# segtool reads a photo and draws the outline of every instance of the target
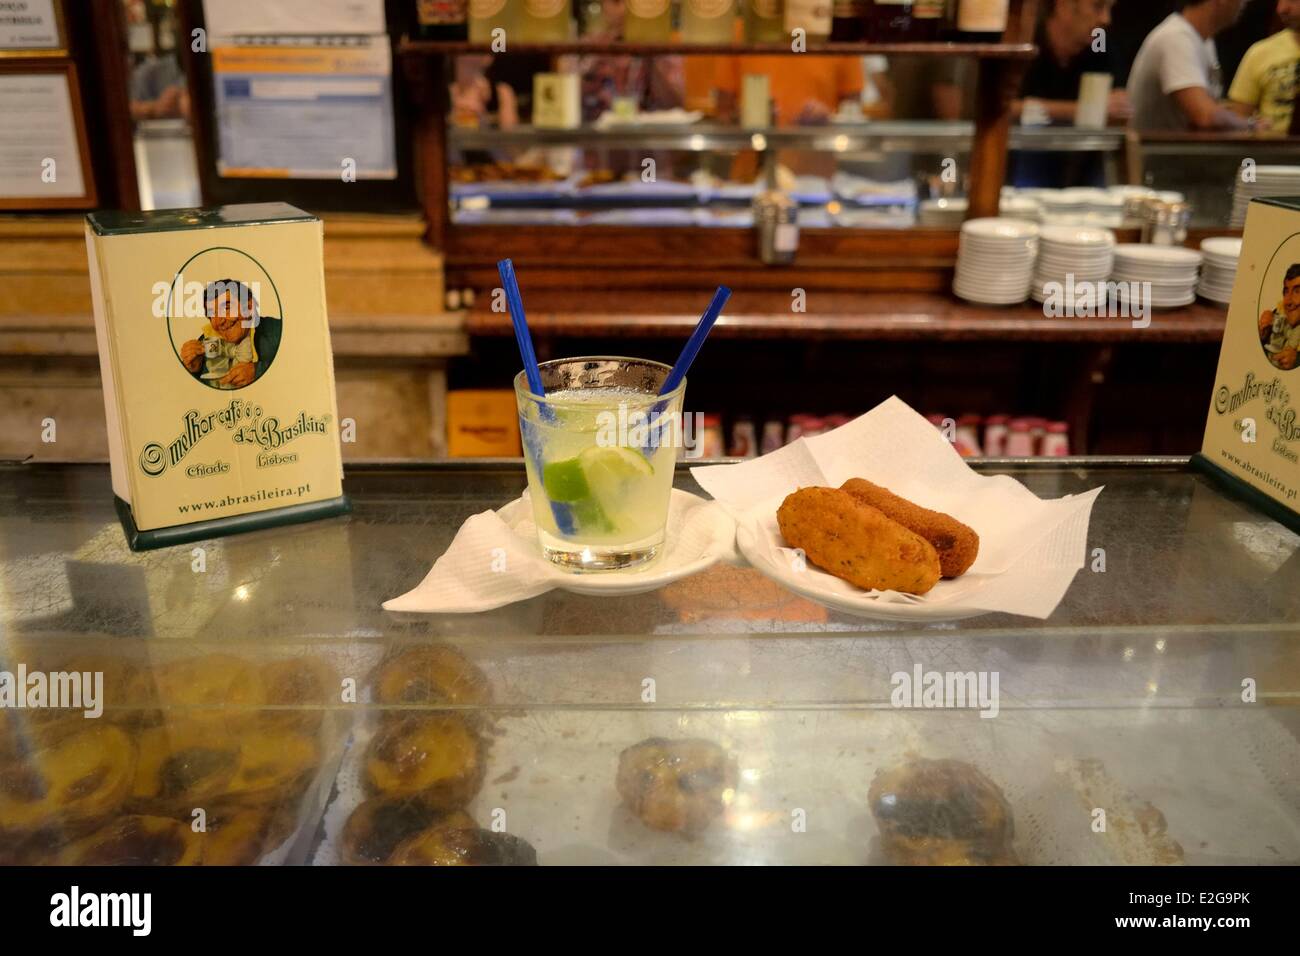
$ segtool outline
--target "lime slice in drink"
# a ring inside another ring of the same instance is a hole
[[[637,451],[622,447],[591,447],[581,453],[578,460],[591,495],[601,506],[606,516],[619,524],[619,511],[626,509],[633,501],[633,494],[637,485],[654,474],[653,468],[645,456]]]
[[[589,498],[590,490],[584,472],[583,465],[578,457],[545,464],[543,470],[543,485],[548,498],[554,502],[574,502]]]

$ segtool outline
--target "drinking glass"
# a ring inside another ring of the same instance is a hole
[[[652,560],[663,547],[677,451],[681,443],[680,414],[686,382],[662,397],[658,393],[671,368],[658,362],[624,357],[581,357],[544,362],[539,365],[545,396],[533,394],[522,371],[514,381],[530,496],[540,543],[546,557],[560,567],[577,572],[625,569]]]

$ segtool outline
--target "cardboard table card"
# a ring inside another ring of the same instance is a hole
[[[95,212],[86,217],[86,237],[110,449],[112,481],[118,511],[132,549],[157,547],[345,512],[333,367],[325,305],[321,221],[291,206],[275,203],[192,210],[167,210],[141,213]]]
[[[1250,205],[1201,451],[1192,464],[1285,525],[1300,531],[1300,214],[1300,198],[1256,199]]]

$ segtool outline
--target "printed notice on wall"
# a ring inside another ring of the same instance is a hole
[[[32,198],[45,199],[83,196],[85,192],[76,125],[67,75],[63,73],[0,74],[0,130],[22,130],[22,136],[0,136],[0,196],[7,198]]]
[[[11,51],[20,50],[24,51],[55,50],[62,46],[59,32],[54,0],[3,0],[0,4],[0,50]]]
[[[383,0],[234,0],[204,0],[205,24],[209,34],[216,36],[246,35],[345,34],[381,34],[387,32]]]
[[[376,37],[316,38],[308,42],[215,45],[212,49],[218,145],[217,172],[224,177],[336,179],[395,179],[397,174],[391,82],[391,56],[387,36]]]

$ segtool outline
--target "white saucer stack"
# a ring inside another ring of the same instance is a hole
[[[968,200],[963,197],[923,199],[918,206],[917,223],[923,228],[957,229],[966,216],[968,207]]]
[[[1205,260],[1197,293],[1203,298],[1219,304],[1230,304],[1242,243],[1241,238],[1217,237],[1204,240],[1200,247]]]
[[[1104,283],[1112,273],[1116,243],[1114,233],[1107,229],[1073,226],[1047,225],[1040,229],[1039,250],[1031,294],[1035,302],[1044,302],[1048,296],[1045,287],[1050,283],[1059,283],[1063,291],[1069,288],[1071,275],[1076,288],[1081,282]]]
[[[1200,266],[1203,258],[1200,252],[1181,247],[1143,244],[1121,244],[1116,246],[1112,279],[1117,282],[1151,283],[1151,305],[1158,308],[1174,308],[1190,305],[1196,298]]]
[[[1034,223],[1004,218],[967,220],[962,226],[954,286],[955,295],[970,302],[994,305],[1009,305],[1024,302],[1029,295],[1038,248],[1039,227]]]
[[[1271,165],[1254,167],[1252,182],[1243,182],[1243,170],[1238,170],[1234,187],[1233,208],[1230,223],[1230,228],[1244,228],[1248,205],[1253,198],[1276,196],[1293,196],[1300,195],[1300,166]]]

